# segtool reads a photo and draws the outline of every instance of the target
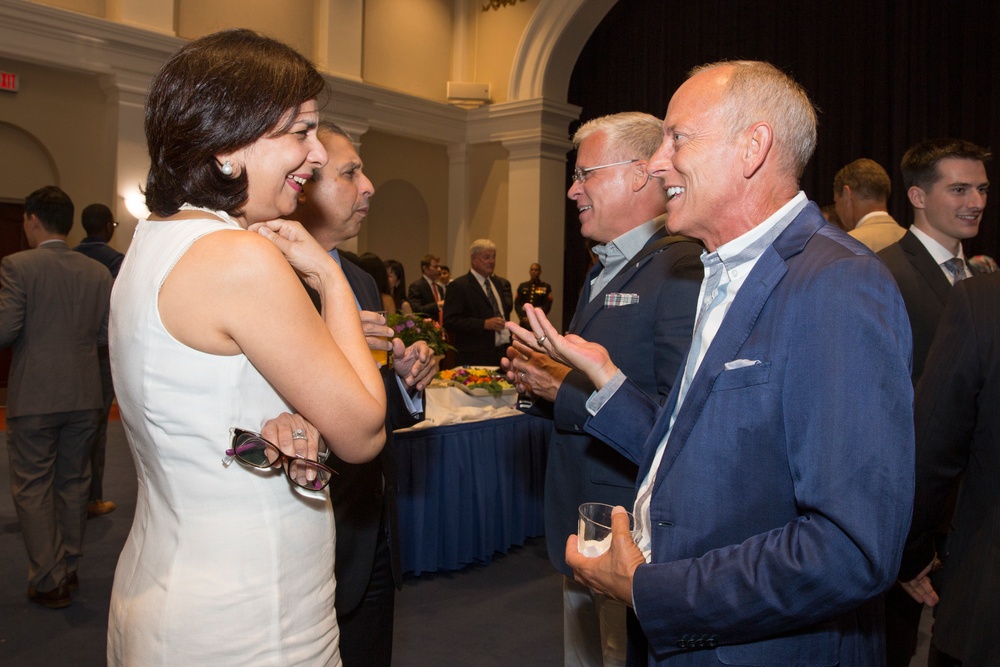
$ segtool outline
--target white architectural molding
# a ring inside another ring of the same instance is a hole
[[[572,70],[580,52],[594,30],[617,0],[541,0],[521,38],[512,67],[508,96],[511,101],[543,97],[554,100],[565,100]]]
[[[99,74],[124,72],[141,78],[145,76],[146,85],[168,56],[184,44],[184,40],[148,30],[21,0],[0,0],[0,55],[57,68]]]

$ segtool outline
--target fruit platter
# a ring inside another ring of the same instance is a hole
[[[515,388],[507,381],[505,373],[499,367],[483,366],[463,366],[439,372],[436,378],[473,396],[498,396],[516,393]]]

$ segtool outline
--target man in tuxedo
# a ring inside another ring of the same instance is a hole
[[[439,281],[441,270],[440,258],[433,255],[427,254],[422,258],[420,265],[422,276],[409,286],[407,294],[407,299],[414,313],[422,313],[439,323],[443,323],[442,310],[446,289]]]
[[[1000,638],[996,631],[996,620],[1000,615],[1000,584],[996,556],[1000,551],[1000,440],[1000,308],[1000,274],[995,273],[960,282],[951,291],[928,357],[915,399],[916,447],[916,490],[913,519],[900,572],[903,587],[917,602],[936,607],[929,664],[940,667],[1000,664]],[[952,525],[944,549],[937,553],[936,539],[939,526]]]
[[[634,514],[639,530],[638,545],[632,538],[624,510],[616,507],[610,551],[592,559],[579,554],[576,535],[567,540],[566,558],[578,580],[633,607],[648,644],[645,661],[651,665],[879,665],[885,657],[878,595],[893,582],[909,522],[913,489],[912,389],[909,378],[910,339],[904,305],[884,265],[863,245],[827,223],[797,185],[816,144],[816,114],[805,92],[788,76],[766,62],[731,61],[697,67],[671,98],[663,125],[663,143],[647,166],[668,193],[667,214],[671,231],[699,238],[708,249],[692,343],[670,397],[662,408],[622,374],[601,346],[571,336],[564,338],[535,311],[527,308],[535,332],[518,331],[520,339],[580,367],[599,389],[589,400],[587,430],[640,464]]]
[[[78,587],[77,563],[82,551],[91,478],[90,455],[102,402],[101,381],[97,352],[98,344],[107,345],[107,324],[112,278],[105,266],[69,249],[65,241],[73,223],[73,203],[59,187],[47,186],[29,194],[24,205],[24,231],[31,249],[9,255],[0,262],[0,347],[13,346],[7,405],[7,432],[12,494],[30,564],[28,599],[51,609],[71,605],[71,591]]]
[[[985,167],[991,156],[989,151],[968,141],[956,139],[935,139],[917,144],[906,151],[901,164],[907,195],[913,210],[913,223],[902,238],[879,253],[895,279],[906,305],[913,336],[913,385],[917,384],[923,370],[924,362],[951,287],[956,280],[970,276],[971,272],[965,261],[962,241],[977,236],[989,185]]]
[[[449,285],[444,307],[444,325],[456,349],[455,360],[457,365],[476,365],[499,366],[511,338],[505,327],[513,307],[513,298],[510,282],[494,274],[496,262],[496,244],[488,239],[479,239],[472,243],[470,249],[471,270],[467,274],[452,281]]]
[[[379,456],[369,463],[357,465],[344,463],[332,455],[328,463],[340,473],[329,486],[337,530],[335,573],[337,584],[336,607],[340,636],[340,651],[344,665],[388,666],[391,662],[395,589],[401,587],[396,496],[396,472],[391,429],[409,427],[422,418],[424,389],[437,370],[432,351],[422,340],[405,349],[400,339],[385,342],[392,334],[382,317],[370,311],[381,310],[381,299],[373,278],[354,264],[342,261],[336,246],[356,236],[368,211],[368,200],[374,192],[350,136],[336,124],[322,122],[317,133],[328,153],[328,162],[307,184],[295,216],[341,266],[356,298],[370,348],[393,351],[394,366],[381,368],[388,400],[386,428],[387,441]]]
[[[593,251],[602,259],[590,272],[568,331],[603,345],[621,370],[657,403],[665,403],[690,341],[703,267],[698,259],[703,247],[691,238],[672,236],[664,229],[666,193],[648,173],[646,165],[662,140],[661,122],[646,113],[621,113],[592,120],[581,126],[572,139],[577,151],[575,174],[567,196],[577,204],[583,236],[597,243]],[[553,436],[548,452],[545,486],[545,531],[550,561],[564,574],[564,665],[624,665],[626,656],[626,605],[574,581],[564,556],[566,538],[577,531],[578,507],[585,501],[630,506],[635,498],[636,464],[585,433],[582,427],[588,416],[584,403],[595,388],[585,375],[519,344],[509,350],[503,364],[520,390],[537,396],[533,410],[553,419]]]
[[[98,355],[101,374],[102,392],[102,407],[91,453],[92,478],[88,506],[88,516],[92,517],[106,514],[116,510],[116,502],[104,500],[103,487],[107,433],[107,422],[114,397],[114,390],[108,349],[106,345],[98,347]],[[87,233],[86,238],[73,249],[105,265],[113,278],[117,278],[124,255],[108,244],[118,224],[109,208],[103,204],[95,203],[84,208],[81,214],[81,223]]]
[[[988,180],[985,165],[991,156],[989,151],[970,142],[956,139],[937,139],[920,143],[907,150],[902,159],[901,166],[913,215],[912,225],[902,238],[879,253],[889,268],[903,296],[912,330],[913,342],[912,380],[915,388],[922,375],[926,358],[952,285],[972,274],[972,267],[965,263],[962,240],[976,236],[987,199]],[[922,607],[897,585],[885,594],[887,667],[906,667],[915,651]]]
[[[834,195],[835,207],[838,217],[849,234],[876,252],[899,240],[906,231],[887,213],[887,204],[891,189],[891,180],[881,165],[867,158],[861,158],[850,163],[841,169],[834,178]]]

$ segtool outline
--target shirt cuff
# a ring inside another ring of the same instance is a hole
[[[407,387],[400,377],[396,374],[395,378],[403,399],[405,407],[411,415],[417,415],[423,413],[424,409],[424,395],[423,391],[417,391],[410,395],[411,388]]]
[[[611,398],[626,380],[625,375],[619,368],[611,379],[599,390],[592,393],[585,406],[588,412],[591,416],[595,416],[600,410]]]

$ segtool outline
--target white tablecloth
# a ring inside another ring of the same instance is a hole
[[[498,397],[490,396],[473,396],[458,388],[435,381],[425,390],[425,420],[413,426],[414,429],[435,427],[443,425],[508,417],[522,414],[515,407],[517,396],[514,391]]]

